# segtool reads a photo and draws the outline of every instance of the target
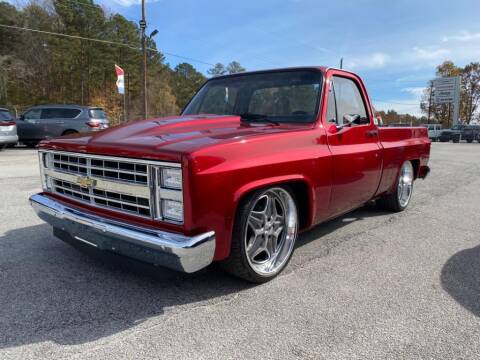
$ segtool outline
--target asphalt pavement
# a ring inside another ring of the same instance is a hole
[[[214,265],[195,275],[185,275],[143,264],[109,254],[99,254],[84,246],[76,249],[54,238],[50,227],[37,218],[27,202],[28,196],[40,190],[36,150],[9,149],[0,153],[0,359],[228,359],[469,359],[480,358],[480,144],[462,144],[441,143],[432,145],[431,173],[426,180],[416,182],[412,202],[408,210],[398,214],[385,213],[368,206],[317,227],[301,236],[288,269],[275,280],[261,286],[254,286],[226,275]]]

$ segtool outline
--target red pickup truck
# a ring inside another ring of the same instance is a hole
[[[375,126],[373,109],[362,80],[352,72],[322,67],[303,67],[243,73],[212,78],[204,84],[179,116],[131,122],[99,133],[79,134],[41,142],[39,155],[43,192],[30,198],[31,204],[41,218],[52,225],[56,236],[67,242],[82,242],[95,247],[185,272],[195,272],[218,260],[228,272],[253,282],[264,282],[278,275],[286,266],[292,255],[298,233],[359,207],[372,200],[390,211],[403,211],[410,202],[414,180],[427,176],[430,144],[426,128],[384,128]]]

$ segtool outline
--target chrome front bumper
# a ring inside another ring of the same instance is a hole
[[[84,211],[80,211],[42,194],[35,194],[30,199],[30,203],[40,218],[53,226],[55,235],[62,238],[67,235],[71,238],[98,248],[102,250],[108,250],[140,260],[170,268],[175,270],[189,273],[197,271],[209,265],[213,260],[215,248],[215,233],[212,231],[191,237],[183,235],[159,230],[139,227],[112,220]]]

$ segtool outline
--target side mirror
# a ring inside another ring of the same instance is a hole
[[[24,121],[25,119],[25,117],[22,113],[18,118],[18,120]]]
[[[351,124],[358,125],[370,124],[370,119],[367,117],[362,117],[358,114],[345,114],[344,117],[344,123],[347,122]]]
[[[343,128],[352,126],[360,117],[359,115],[353,115],[345,114],[343,117],[343,122],[342,124],[338,124],[336,125],[336,129],[339,130],[343,129]]]
[[[346,124],[358,124],[358,123],[360,120],[360,115],[356,114],[345,114],[343,117],[343,123]]]

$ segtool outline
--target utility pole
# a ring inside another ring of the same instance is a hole
[[[431,123],[430,122],[431,112],[432,102],[433,84],[432,82],[430,86],[429,102],[428,107],[428,111],[427,124]]]
[[[145,0],[142,0],[141,4],[142,18],[139,23],[141,29],[142,43],[143,65],[143,94],[142,92],[143,98],[143,119],[147,119],[148,115],[147,100],[147,48],[145,31],[146,27],[145,12]]]
[[[343,57],[341,57],[340,60],[340,69],[343,69]]]

